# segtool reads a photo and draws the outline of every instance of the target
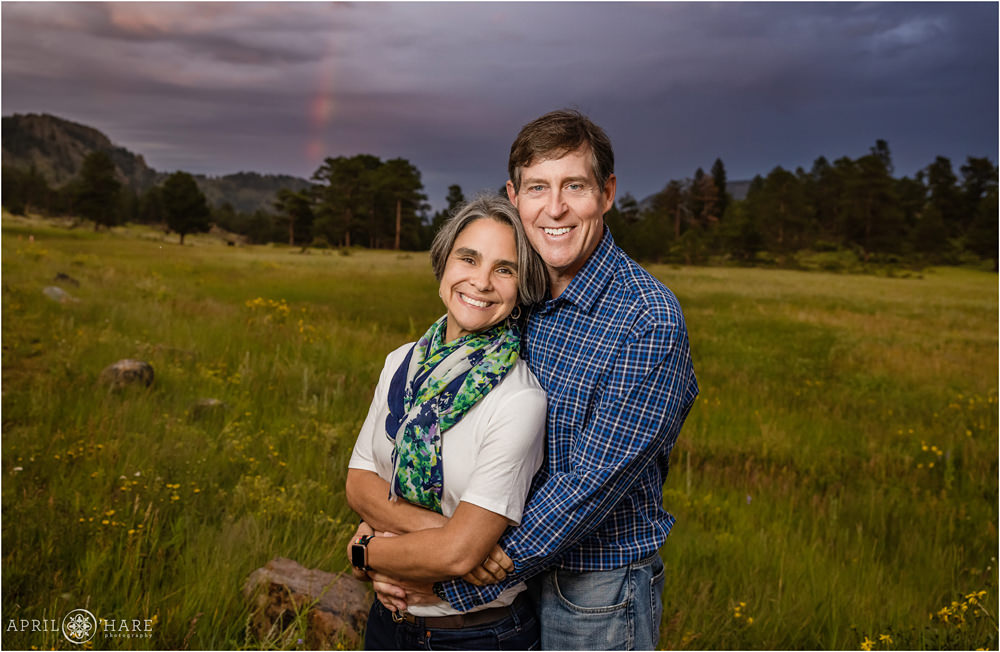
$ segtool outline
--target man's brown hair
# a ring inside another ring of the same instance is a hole
[[[592,168],[599,187],[602,191],[614,171],[614,155],[611,143],[605,132],[579,111],[564,109],[550,112],[525,125],[521,130],[511,147],[508,168],[509,175],[516,193],[520,191],[522,169],[530,165],[537,158],[558,158],[585,145],[591,149]]]

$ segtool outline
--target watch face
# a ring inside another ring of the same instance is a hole
[[[364,545],[354,543],[356,544],[352,544],[351,553],[352,557],[351,561],[353,566],[359,569],[364,569],[366,565],[366,554],[365,556],[366,549]]]

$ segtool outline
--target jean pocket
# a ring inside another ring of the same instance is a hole
[[[610,571],[593,571],[578,573],[568,572],[555,569],[551,575],[554,590],[559,599],[567,609],[583,614],[601,614],[617,612],[626,609],[629,603],[629,586],[627,569],[617,569]]]
[[[659,569],[653,573],[650,585],[650,601],[652,614],[651,627],[651,634],[654,645],[656,644],[659,638],[659,631],[662,618],[663,608],[663,603],[662,599],[665,582],[665,568],[659,559]]]

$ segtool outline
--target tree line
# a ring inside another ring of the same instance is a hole
[[[831,163],[821,155],[808,170],[776,167],[765,176],[755,176],[742,200],[727,192],[727,172],[718,158],[707,173],[699,167],[691,178],[668,181],[662,189],[642,202],[625,192],[606,217],[617,243],[636,259],[649,262],[769,264],[794,265],[802,252],[844,252],[863,262],[912,262],[920,264],[956,264],[990,258],[997,267],[997,169],[987,157],[969,157],[956,173],[949,159],[941,156],[911,177],[894,178],[889,144],[879,139],[866,155],[853,159],[844,156]],[[212,224],[256,243],[279,242],[302,246],[361,247],[418,250],[427,249],[439,225],[465,199],[459,184],[449,186],[446,209],[431,215],[418,168],[404,158],[384,160],[369,154],[326,158],[312,176],[309,189],[277,191],[271,211],[239,212],[227,203],[210,207],[191,174],[176,171],[161,184],[139,194],[123,186],[115,177],[114,165],[106,152],[96,151],[87,156],[76,179],[60,189],[51,189],[39,171],[3,167],[3,203],[12,213],[76,214],[94,221],[95,228],[126,222],[160,224],[180,235],[208,230]]]
[[[282,189],[276,193],[271,210],[239,211],[226,201],[210,207],[192,174],[181,171],[169,175],[163,183],[138,193],[119,182],[113,162],[107,152],[97,150],[86,156],[76,177],[62,187],[52,188],[35,166],[27,169],[3,166],[3,206],[13,213],[24,214],[31,212],[49,216],[72,215],[92,220],[96,229],[129,222],[161,225],[180,236],[209,230],[213,224],[229,232],[242,235],[251,243],[286,242],[293,245],[334,246],[357,246],[416,250],[428,248],[433,235],[420,173],[414,165],[402,158],[386,160],[367,154],[326,159],[314,174],[307,190]]]
[[[641,205],[629,194],[623,195],[606,218],[618,244],[636,258],[645,261],[695,263],[718,262],[795,264],[798,255],[820,252],[847,252],[863,262],[910,262],[918,264],[957,264],[991,258],[996,269],[998,232],[997,169],[988,158],[969,156],[957,175],[949,159],[941,156],[911,177],[894,178],[889,144],[879,139],[866,155],[855,159],[843,157],[831,163],[821,155],[807,171],[800,167],[793,172],[777,166],[766,175],[754,177],[744,198],[736,201],[728,192],[724,163],[717,158],[708,174],[698,167],[692,178],[672,181]]]
[[[169,175],[164,182],[141,193],[129,189],[118,179],[114,163],[106,151],[96,150],[86,156],[77,175],[68,183],[58,188],[50,188],[45,177],[34,166],[24,169],[4,165],[2,173],[3,207],[16,214],[38,213],[46,216],[69,215],[81,217],[92,221],[96,230],[127,222],[161,224],[179,235],[181,244],[186,234],[210,230],[213,213],[193,176],[181,171]]]

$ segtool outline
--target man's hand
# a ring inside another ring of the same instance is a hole
[[[351,553],[353,544],[359,537],[367,535],[374,535],[375,532],[371,526],[363,521],[359,524],[355,534],[349,539],[346,551],[347,558],[350,562],[352,557]],[[352,565],[352,573],[354,577],[360,581],[371,581],[368,573],[363,570],[357,568]]]
[[[513,562],[497,543],[483,562],[479,566],[463,576],[464,580],[478,586],[483,586],[496,583],[505,579],[508,573],[513,572],[514,568]]]

